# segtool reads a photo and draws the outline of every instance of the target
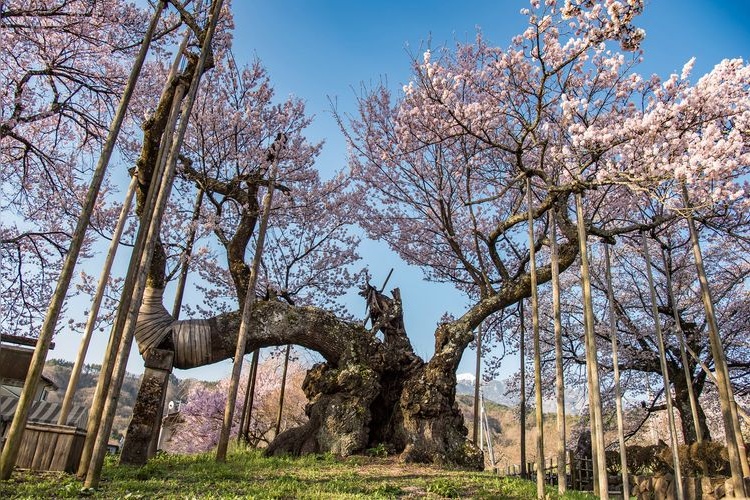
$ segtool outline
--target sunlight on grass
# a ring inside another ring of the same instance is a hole
[[[441,469],[433,466],[401,464],[394,458],[360,456],[341,459],[329,454],[300,457],[263,457],[259,450],[231,450],[226,463],[216,463],[213,454],[187,456],[159,454],[142,467],[119,466],[115,457],[108,457],[104,467],[100,487],[92,491],[82,490],[82,483],[72,475],[57,473],[33,473],[26,471],[16,471],[10,481],[0,482],[0,498],[123,498],[134,499],[167,498],[300,498],[353,499],[420,498],[489,498],[528,499],[535,498],[535,486],[532,482],[495,476],[490,473]],[[586,499],[595,497],[578,492],[562,497],[566,499]],[[550,498],[558,498],[556,490],[549,487]]]

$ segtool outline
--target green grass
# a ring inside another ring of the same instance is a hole
[[[358,456],[342,459],[329,455],[317,455],[298,458],[264,458],[258,450],[230,452],[227,463],[216,463],[212,454],[192,456],[158,455],[143,467],[120,466],[110,457],[105,465],[99,488],[92,491],[82,490],[82,483],[72,475],[57,473],[34,473],[17,470],[9,481],[0,481],[0,498],[122,498],[135,499],[168,498],[247,498],[270,499],[292,498],[313,499],[464,498],[533,499],[536,492],[534,483],[517,479],[501,478],[487,472],[457,471],[422,465],[405,465],[392,458]],[[576,492],[564,496],[563,499],[589,499],[594,497]],[[556,489],[549,488],[550,498],[557,499]]]

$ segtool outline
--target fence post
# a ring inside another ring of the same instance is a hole
[[[571,489],[575,490],[579,490],[579,485],[576,479],[576,470],[574,457],[573,452],[569,450],[567,453],[568,460],[570,465]]]

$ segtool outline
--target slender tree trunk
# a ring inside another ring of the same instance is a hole
[[[477,328],[476,339],[477,351],[476,355],[475,372],[474,397],[473,431],[472,436],[473,441],[480,444],[478,434],[480,423],[480,388],[481,366],[481,361],[482,357],[481,352],[482,330],[482,325],[480,324]]]
[[[609,496],[605,452],[604,433],[602,416],[599,374],[596,340],[594,333],[594,320],[587,247],[587,239],[581,193],[576,193],[576,201],[577,221],[581,262],[581,277],[583,292],[583,301],[585,318],[586,340],[586,351],[587,369],[589,374],[588,387],[592,404],[591,415],[594,432],[592,436],[592,455],[596,456],[596,467],[595,480],[597,476],[599,496],[604,500],[608,500]]]
[[[670,262],[664,249],[662,249],[662,256],[664,264],[667,285],[668,297],[672,307],[675,324],[675,333],[678,340],[681,358],[685,379],[686,386],[696,440],[698,443],[702,443],[703,439],[702,429],[699,421],[697,400],[693,388],[693,380],[692,373],[686,351],[684,334],[682,330],[678,305],[675,298],[671,277]],[[685,418],[680,418],[683,422]],[[677,391],[675,385],[675,393]]]
[[[275,177],[279,159],[278,157],[286,142],[285,134],[280,134],[272,147],[274,156],[268,174],[268,187],[263,202],[263,212],[256,242],[256,246],[240,325],[234,362],[224,415],[224,419],[217,448],[216,457],[217,462],[226,462],[226,456],[236,401],[242,362],[245,352],[248,334],[247,327],[255,298],[255,287],[264,245],[275,185]]]
[[[525,321],[523,303],[523,299],[519,303],[520,327],[520,343],[519,347],[520,365],[520,413],[519,417],[520,431],[520,443],[521,477],[527,478],[526,445],[526,397],[525,368]]]
[[[668,370],[663,336],[660,323],[658,307],[652,272],[648,246],[645,232],[641,231],[641,235],[643,251],[647,274],[653,318],[657,339],[656,339],[659,351],[660,365],[664,386],[664,391],[671,441],[674,475],[675,492],[678,500],[683,500],[684,496],[681,470],[678,450],[679,448],[672,404],[671,387]]]
[[[145,249],[138,267],[141,271],[134,290],[124,327],[113,374],[113,383],[109,390],[102,420],[91,457],[91,463],[84,483],[85,487],[97,487],[99,481],[111,428],[131,346],[145,287],[147,271],[150,267],[154,249],[158,240],[162,217],[171,191],[177,157],[182,144],[205,64],[209,53],[212,40],[220,13],[223,0],[214,0],[211,9],[211,16],[206,30],[203,35],[200,55],[181,113],[182,119],[169,149],[161,185],[151,190],[159,192],[152,217],[144,220],[148,222],[148,234],[146,238]]]
[[[25,381],[10,428],[7,433],[0,460],[0,480],[6,480],[10,478],[17,459],[29,412],[38,388],[39,382],[49,349],[74,271],[76,263],[85,239],[85,234],[91,218],[106,170],[131,98],[152,38],[165,3],[160,1],[157,5],[135,61],[114,118],[112,122],[83,205],[70,246],[67,252],[57,284],[43,322]]]
[[[281,424],[283,412],[284,398],[287,379],[287,374],[288,366],[290,355],[291,345],[287,344],[285,352],[282,374],[280,391],[279,402],[279,406],[277,416],[274,436],[278,435],[280,431]]]
[[[84,332],[63,400],[57,425],[65,425],[71,409],[73,400],[93,332],[95,328],[111,269],[125,225],[135,191],[137,182],[134,174],[129,185],[104,263]]]
[[[549,218],[551,255],[550,257],[552,296],[554,332],[555,342],[556,384],[556,415],[558,435],[557,452],[558,474],[558,490],[561,495],[567,491],[566,445],[565,398],[562,344],[562,332],[560,298],[559,267],[558,256],[557,233],[555,210],[549,210]]]
[[[536,466],[537,498],[543,500],[545,496],[544,487],[544,472],[545,462],[544,449],[542,381],[541,376],[541,348],[540,343],[539,320],[535,242],[533,210],[533,196],[530,177],[526,177],[527,200],[530,274],[531,286],[532,326],[534,357],[535,407],[535,414],[537,430],[536,439]]]
[[[715,371],[727,442],[727,446],[735,494],[748,496],[744,486],[743,475],[750,476],[745,448],[737,416],[733,392],[719,331],[712,298],[705,271],[700,245],[687,190],[683,183],[682,190],[682,196],[686,211],[686,218],[691,238],[693,252],[697,271],[701,287],[702,297],[709,330],[709,337],[716,370]]]
[[[610,330],[612,349],[612,357],[614,377],[614,384],[619,447],[623,490],[623,497],[627,499],[630,498],[626,451],[624,433],[622,403],[618,354],[617,328],[615,312],[614,295],[611,272],[611,262],[608,243],[604,242],[604,248],[606,272],[607,291],[609,306],[609,314]]]

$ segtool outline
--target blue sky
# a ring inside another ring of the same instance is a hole
[[[308,113],[317,116],[309,132],[310,139],[327,141],[318,166],[324,175],[346,166],[346,145],[331,115],[329,99],[337,100],[339,111],[354,112],[354,94],[362,84],[375,84],[386,78],[395,90],[410,79],[409,53],[420,54],[429,46],[433,49],[463,41],[472,41],[479,27],[489,43],[507,47],[512,37],[525,29],[525,17],[518,12],[529,4],[524,0],[467,0],[462,2],[410,0],[366,2],[334,0],[277,0],[264,2],[235,0],[233,6],[236,27],[234,51],[238,61],[249,61],[257,56],[267,68],[279,98],[293,95],[306,101]],[[644,62],[639,69],[641,73],[665,76],[677,71],[693,56],[697,58],[693,76],[694,81],[722,59],[735,57],[750,58],[750,0],[650,0],[637,24],[646,30]],[[367,242],[360,251],[377,284],[382,281],[392,266],[395,270],[387,288],[400,287],[403,296],[407,329],[418,354],[428,358],[432,353],[434,326],[444,311],[461,314],[467,305],[465,299],[448,286],[423,282],[420,270],[405,265],[381,243]],[[227,361],[213,366],[187,371],[175,371],[178,377],[218,379],[228,375],[232,364]],[[64,332],[56,339],[58,347],[49,357],[74,358],[79,337]],[[458,371],[474,371],[474,353],[468,350]],[[142,372],[142,361],[134,348],[128,370]],[[354,312],[365,311],[361,299],[353,292],[350,296],[350,309]],[[88,357],[89,362],[100,363],[103,347],[97,348],[95,343]],[[509,360],[504,371],[507,375],[517,369],[517,363]]]

